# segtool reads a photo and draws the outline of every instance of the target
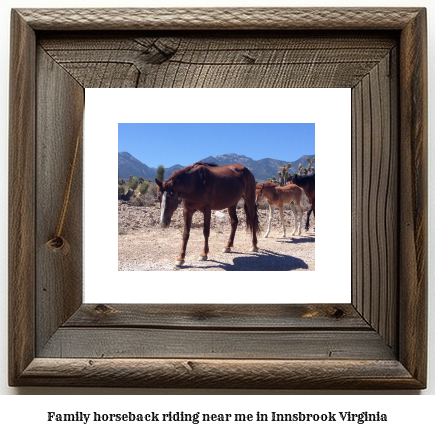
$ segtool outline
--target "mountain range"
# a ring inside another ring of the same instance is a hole
[[[256,179],[261,182],[273,177],[277,178],[277,172],[282,165],[288,163],[288,161],[266,158],[259,160],[254,160],[246,156],[232,153],[229,154],[219,155],[215,157],[210,156],[199,161],[209,163],[213,163],[218,165],[222,165],[238,163],[243,165],[250,169]],[[118,155],[118,178],[128,179],[131,176],[141,177],[154,180],[157,174],[157,168],[150,167],[140,161],[127,152],[120,152]],[[306,156],[311,159],[315,157],[314,155],[304,155],[297,160],[291,163],[290,173],[296,173],[298,166],[301,162],[303,167],[307,167]],[[178,164],[170,167],[165,167],[165,179],[169,178],[173,172],[184,167]],[[315,162],[311,165],[315,168]]]

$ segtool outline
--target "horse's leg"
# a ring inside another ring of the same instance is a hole
[[[280,216],[282,225],[283,226],[283,230],[282,237],[285,238],[286,236],[286,232],[284,218],[283,210],[283,206],[282,203],[279,207]]]
[[[252,239],[252,246],[250,250],[252,252],[256,252],[258,251],[257,242],[257,231],[259,230],[258,225],[258,217],[256,205],[254,199],[248,200],[246,198],[246,194],[244,198],[245,199],[245,203],[247,207],[247,211],[249,214],[250,219],[251,223]]]
[[[300,203],[296,205],[296,209],[299,216],[297,227],[298,227],[298,234],[300,237],[301,233],[301,229],[303,212]],[[296,230],[296,218],[297,214],[295,214],[295,232]]]
[[[309,225],[310,227],[309,223],[310,215],[312,211],[312,206],[308,211],[307,213],[307,217],[305,229],[307,232],[309,229]]]
[[[193,210],[188,210],[185,208],[183,209],[184,225],[183,238],[181,250],[179,256],[176,261],[176,266],[181,266],[184,264],[185,260],[185,256],[187,243],[189,238],[192,219],[192,217],[195,211]]]
[[[202,253],[200,255],[198,259],[201,260],[207,260],[207,256],[209,251],[208,240],[210,232],[211,213],[211,209],[209,208],[204,208],[203,215],[204,213],[204,224],[203,233],[205,241],[204,245],[204,249]]]
[[[228,208],[228,212],[230,217],[231,227],[231,231],[229,239],[227,245],[223,248],[223,253],[228,253],[231,251],[231,247],[233,247],[234,240],[236,231],[238,224],[238,219],[236,209],[237,204],[233,205],[233,206]]]
[[[294,202],[292,201],[290,204],[290,208],[294,216],[294,220],[295,224],[294,230],[291,235],[294,236],[296,233],[298,225],[298,216],[296,211]]]
[[[269,219],[268,228],[266,233],[264,237],[265,238],[267,238],[270,232],[271,228],[272,221],[274,210],[274,206],[269,204]]]

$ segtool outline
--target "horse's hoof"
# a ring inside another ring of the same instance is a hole
[[[201,261],[206,261],[208,259],[207,256],[199,256],[198,260]]]
[[[264,237],[264,238],[268,238],[268,234],[267,233]]]
[[[258,248],[254,247],[253,246],[250,250],[250,252],[258,252]]]
[[[181,267],[184,263],[186,261],[182,260],[179,260],[181,261],[176,261],[176,262],[175,266],[177,267]]]
[[[229,248],[225,248],[221,251],[224,253],[230,253],[231,251],[231,249]]]

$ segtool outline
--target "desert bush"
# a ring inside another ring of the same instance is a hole
[[[146,205],[146,200],[139,196],[136,196],[131,202],[132,205],[135,206],[139,206],[141,207]]]
[[[147,192],[151,184],[147,181],[143,181],[139,188],[139,192],[143,195],[145,195]]]
[[[164,181],[164,177],[165,169],[163,165],[159,165],[157,169],[157,179],[162,182]]]
[[[147,194],[152,195],[155,199],[157,196],[158,188],[156,183],[151,183],[149,188],[148,189]]]
[[[156,203],[155,198],[149,195],[145,195],[147,196],[138,196],[131,200],[131,204],[134,206],[147,207],[155,206]]]
[[[156,205],[156,201],[151,197],[147,195],[148,196],[143,197],[139,197],[136,199],[139,199],[140,205],[137,206],[152,207],[153,207]]]
[[[118,200],[121,199],[121,196],[124,195],[125,191],[124,186],[120,185],[118,185]]]
[[[136,190],[139,184],[138,178],[137,177],[133,177],[130,181],[128,187],[129,189]]]

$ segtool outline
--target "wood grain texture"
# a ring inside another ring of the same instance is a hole
[[[67,181],[71,167],[76,140],[82,136],[82,122],[84,106],[84,89],[77,82],[49,57],[43,49],[37,48],[37,130],[36,145],[37,149],[36,172],[36,224],[38,229],[36,236],[36,259],[37,263],[36,280],[37,302],[36,307],[37,329],[36,338],[38,351],[42,348],[52,334],[65,322],[80,305],[82,300],[82,212],[83,170],[81,146],[79,156],[79,164],[75,167],[71,192],[68,202],[63,236],[71,247],[66,255],[46,249],[46,242],[54,236],[60,215]],[[51,311],[51,315],[44,314]]]
[[[421,8],[243,8],[209,8],[187,9],[183,8],[171,9],[134,9],[106,9],[19,9],[18,11],[34,30],[50,30],[54,28],[65,31],[72,30],[130,30],[149,30],[153,29],[176,30],[226,30],[230,29],[243,30],[290,30],[313,29],[317,30],[380,29],[397,30],[402,29],[419,14]]]
[[[387,360],[351,360],[347,361],[327,360],[282,361],[273,360],[266,363],[262,360],[145,359],[48,359],[36,358],[23,373],[18,382],[26,385],[83,386],[116,387],[151,387],[167,388],[171,387],[194,388],[204,387],[208,388],[267,389],[328,389],[355,389],[356,387],[372,389],[418,389],[422,385],[413,378],[399,362]]]
[[[401,148],[401,159],[400,194],[401,211],[399,223],[400,237],[399,277],[400,291],[399,359],[407,366],[411,373],[423,382],[426,380],[427,334],[427,223],[428,216],[427,195],[428,190],[427,165],[427,94],[427,44],[426,13],[424,9],[416,19],[410,22],[401,35],[401,46],[400,61],[402,65],[400,77],[401,96],[400,101],[401,116],[400,120]]]
[[[192,305],[182,304],[115,304],[111,305],[99,304],[84,304],[65,322],[64,327],[88,327],[94,325],[100,327],[139,327],[143,328],[199,330],[263,330],[268,331],[277,330],[281,331],[298,330],[371,330],[369,326],[352,305],[324,305],[320,304],[300,305],[257,305],[220,305],[216,304],[210,305],[196,304]]]
[[[382,93],[381,104],[381,119],[383,131],[383,138],[386,143],[383,147],[381,157],[385,163],[382,168],[381,187],[384,187],[383,191],[389,192],[380,196],[378,206],[384,210],[384,220],[380,222],[381,233],[385,234],[383,241],[389,240],[383,247],[386,254],[386,266],[389,272],[381,274],[382,283],[387,290],[379,292],[379,303],[382,308],[378,326],[379,332],[392,347],[397,351],[398,345],[397,327],[398,321],[398,275],[397,271],[399,242],[397,216],[400,212],[398,196],[400,191],[398,182],[399,172],[400,152],[393,152],[399,142],[399,120],[398,95],[399,91],[398,64],[398,50],[396,46],[391,52],[388,61],[381,65],[380,87],[390,86],[390,92]],[[384,312],[394,312],[390,315],[385,315]]]
[[[397,74],[391,71],[391,63],[397,64],[395,47],[352,89],[353,141],[353,185],[352,206],[353,210],[352,231],[352,248],[353,266],[355,271],[352,284],[355,307],[374,329],[378,331],[392,348],[397,348],[397,329],[398,315],[393,303],[397,301],[398,247],[398,229],[397,216],[399,212],[398,194],[399,152],[397,139],[398,111],[390,102],[397,101],[398,86]]]
[[[12,73],[17,73],[11,81],[11,132],[11,166],[26,179],[28,203],[10,201],[12,216],[10,311],[10,384],[15,385],[65,385],[135,387],[320,388],[424,388],[426,383],[427,292],[427,121],[426,20],[424,9],[313,9],[105,10],[21,10],[13,13]],[[83,87],[352,87],[352,305],[251,306],[159,305],[81,305],[81,183],[75,184],[66,232],[73,244],[70,256],[52,258],[41,247],[55,227],[63,192],[60,182],[66,175],[83,109]]]
[[[9,378],[13,379],[20,374],[35,356],[34,334],[35,330],[35,297],[34,290],[35,268],[35,211],[34,207],[35,185],[35,83],[33,79],[35,72],[35,35],[28,25],[13,11],[11,20],[10,89],[10,105],[9,138],[10,147],[9,160],[9,186],[16,186],[19,181],[19,195],[13,194],[9,196],[9,318]]]
[[[397,43],[396,38],[379,34],[372,34],[364,38],[354,33],[339,34],[321,33],[281,35],[277,32],[262,36],[227,32],[224,37],[219,34],[198,37],[190,36],[168,36],[164,34],[156,34],[145,37],[141,34],[132,34],[128,37],[82,35],[78,40],[73,34],[53,38],[42,37],[39,42],[49,55],[67,71],[84,87],[110,87],[179,88],[240,88],[253,87],[270,88],[293,87],[297,88],[314,87],[354,87],[382,60]]]
[[[106,328],[88,327],[58,329],[39,353],[38,357],[61,358],[85,357],[94,358],[134,358],[201,358],[226,359],[263,359],[267,360],[282,359],[294,360],[321,359],[394,360],[394,353],[374,330],[353,331],[341,330],[292,330],[288,331],[274,330],[260,330],[246,331],[235,328],[228,330],[202,330],[112,327],[109,333]]]

